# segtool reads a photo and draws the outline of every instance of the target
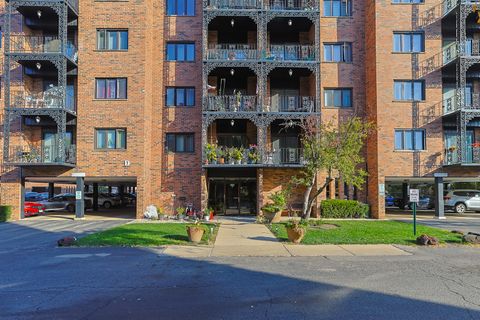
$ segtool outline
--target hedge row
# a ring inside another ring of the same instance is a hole
[[[367,218],[369,215],[369,205],[353,200],[328,199],[321,202],[321,214],[322,218]]]
[[[10,206],[0,205],[0,222],[4,222],[7,221],[11,219],[12,211],[12,207]]]

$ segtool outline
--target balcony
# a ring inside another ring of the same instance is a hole
[[[480,111],[480,94],[478,93],[472,93],[470,94],[465,94],[464,99],[465,97],[465,103],[463,109],[463,110],[470,111]],[[444,115],[449,114],[458,110],[460,110],[460,106],[457,102],[457,98],[456,95],[455,95],[443,100],[443,113]]]
[[[212,9],[235,10],[250,10],[260,8],[260,2],[256,0],[209,0],[206,9]]]
[[[277,95],[269,98],[269,104],[263,107],[263,112],[296,112],[300,113],[307,112],[307,113],[316,112],[316,106],[315,102],[316,98],[308,96],[281,96]]]
[[[248,96],[250,95],[221,95],[219,96],[206,96],[206,102],[205,111],[214,112],[253,112],[257,111],[257,95]]]
[[[266,158],[265,164],[269,165],[292,166],[299,166],[304,165],[303,153],[303,149],[299,148],[280,148],[279,150],[275,150],[267,155],[267,160]]]
[[[473,145],[467,146],[465,154],[467,154],[465,158],[461,163],[458,159],[458,155],[457,150],[453,149],[446,150],[445,158],[444,161],[444,165],[480,165],[480,147],[477,143]]]
[[[212,44],[208,46],[206,60],[221,60],[223,61],[228,60],[258,60],[258,52],[255,45],[249,44]]]
[[[274,11],[277,10],[283,11],[284,10],[309,11],[313,11],[318,10],[317,1],[311,0],[267,0],[265,3],[265,9]]]
[[[59,87],[52,87],[44,92],[33,93],[22,91],[15,91],[11,92],[11,100],[10,109],[64,109],[68,111],[74,112],[76,111],[75,100],[75,94],[72,92],[67,92],[66,103],[64,108],[63,95],[66,92]]]
[[[270,45],[268,48],[265,59],[271,61],[316,61],[316,51],[314,46],[310,45],[301,45],[297,44],[289,45],[285,45]]]
[[[40,36],[18,35],[10,35],[10,49],[9,53],[14,54],[62,54],[61,41],[57,36]],[[72,42],[68,41],[65,46],[65,50],[64,55],[73,62],[77,63],[78,57],[78,53],[76,48]]]
[[[8,163],[14,165],[22,166],[25,165],[61,165],[74,166],[76,161],[76,145],[70,145],[66,147],[65,158],[66,159],[62,160],[58,150],[58,148],[54,148],[50,146],[35,147],[33,146],[14,146],[10,148]]]

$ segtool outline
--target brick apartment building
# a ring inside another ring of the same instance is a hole
[[[368,0],[168,0],[164,1],[94,0],[9,0],[2,7],[3,61],[1,126],[2,160],[0,202],[15,206],[15,218],[20,218],[25,186],[32,182],[75,183],[72,173],[85,173],[84,184],[114,186],[123,191],[135,188],[137,195],[136,216],[141,217],[147,205],[154,204],[168,212],[191,202],[197,209],[209,205],[226,214],[255,213],[274,191],[280,190],[302,166],[302,148],[297,127],[284,129],[283,125],[312,115],[323,121],[339,121],[357,113],[377,124],[377,132],[369,138],[365,151],[368,180],[363,190],[353,189],[337,179],[321,197],[353,198],[370,204],[373,217],[382,218],[385,213],[384,184],[414,181],[433,181],[434,173],[447,173],[449,179],[477,179],[480,172],[480,42],[479,7],[469,1],[407,0],[372,1]],[[301,203],[302,189],[294,189],[291,202],[294,206]],[[222,160],[220,152],[239,153],[237,161]],[[206,150],[215,147],[216,157],[210,157]]]

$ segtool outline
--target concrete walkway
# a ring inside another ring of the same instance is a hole
[[[172,246],[165,249],[164,254],[181,257],[230,257],[234,256],[279,257],[300,257],[323,256],[394,256],[411,255],[411,254],[392,245],[297,245],[282,243],[272,234],[265,225],[255,223],[254,218],[220,218],[219,222],[221,223],[214,246]]]

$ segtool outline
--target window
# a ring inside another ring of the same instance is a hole
[[[343,88],[340,88],[336,89],[325,89],[324,92],[324,105],[327,107],[352,107],[352,100],[351,102],[352,95],[352,91],[351,89]]]
[[[424,85],[424,81],[399,80],[394,80],[394,99],[402,101],[421,101],[425,99]]]
[[[422,3],[425,1],[421,0],[392,0],[392,3],[395,4],[407,4],[411,3],[409,4],[416,3]]]
[[[126,149],[126,129],[96,129],[96,149]]]
[[[343,42],[337,43],[324,44],[324,61],[329,62],[352,62],[352,44],[347,42]]]
[[[401,52],[407,53],[416,52],[424,52],[424,33],[420,32],[394,32],[394,44],[393,51],[398,53]]]
[[[324,0],[324,16],[331,17],[347,16],[351,16],[351,1],[349,0]]]
[[[194,152],[194,133],[184,133],[180,134],[176,133],[166,133],[166,146],[167,150],[171,152],[184,153],[189,153]]]
[[[170,16],[174,15],[181,16],[194,16],[195,14],[195,1],[193,0],[167,0],[167,15]]]
[[[195,59],[195,47],[194,43],[167,43],[167,61],[194,61]]]
[[[95,99],[127,99],[127,78],[96,78]]]
[[[128,30],[119,30],[101,29],[97,29],[97,50],[128,50]]]
[[[409,151],[418,150],[425,150],[425,131],[423,130],[399,129],[395,130],[395,150],[411,150]]]
[[[166,106],[195,106],[195,88],[189,87],[167,87],[166,92]]]

